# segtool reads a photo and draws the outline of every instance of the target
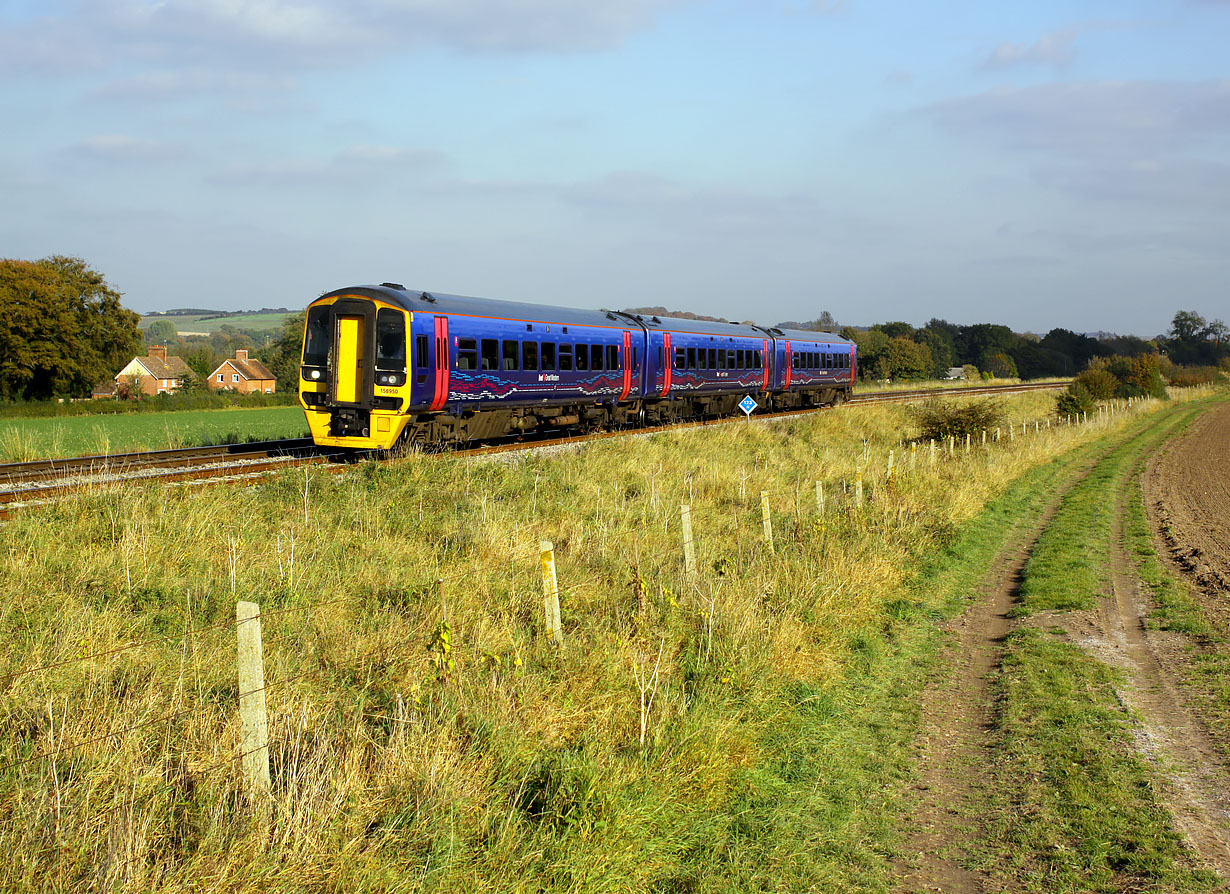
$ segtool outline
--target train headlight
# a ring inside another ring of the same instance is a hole
[[[315,369],[311,371],[310,376],[312,380],[318,380],[321,378],[321,374],[320,370]]]

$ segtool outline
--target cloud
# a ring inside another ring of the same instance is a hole
[[[996,70],[1024,65],[1039,64],[1061,67],[1071,62],[1075,57],[1073,46],[1076,36],[1075,30],[1064,30],[1044,34],[1032,45],[1005,42],[996,47],[980,65],[982,70]]]
[[[104,134],[89,137],[73,145],[70,151],[77,156],[98,161],[138,164],[160,163],[184,160],[192,155],[191,150],[184,144],[144,140],[120,134]]]
[[[953,135],[989,140],[1011,150],[1085,158],[1093,160],[1166,154],[1198,145],[1212,137],[1230,134],[1230,79],[1184,83],[1143,82],[1083,82],[997,90],[934,104],[921,110],[922,115]]]
[[[1093,165],[1048,165],[1035,168],[1033,178],[1040,184],[1086,201],[1166,207],[1213,212],[1219,216],[1230,204],[1230,163],[1183,158],[1171,159],[1154,159]]]
[[[0,40],[0,70],[82,71],[134,60],[189,72],[221,66],[223,70],[262,70],[290,66],[314,69],[399,49],[432,44],[472,51],[582,51],[608,48],[650,24],[658,11],[694,0],[622,0],[612,3],[578,3],[573,0],[157,0],[115,0],[106,4],[85,0],[60,0],[49,15],[7,30]],[[160,87],[156,80],[151,84],[129,83],[129,89],[175,89],[185,87],[172,82]]]

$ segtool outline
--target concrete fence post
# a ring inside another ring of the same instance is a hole
[[[236,607],[237,631],[237,668],[240,718],[241,722],[240,749],[241,768],[249,801],[260,817],[267,820],[271,812],[271,784],[268,742],[268,727],[259,604],[239,600]]]

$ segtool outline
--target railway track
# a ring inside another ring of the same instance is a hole
[[[277,470],[300,465],[333,463],[337,469],[346,467],[337,462],[344,454],[320,450],[309,438],[233,445],[175,449],[0,464],[0,520],[22,508],[44,504],[68,493],[92,487],[112,486],[127,483],[174,482],[195,486],[223,482],[256,484]],[[589,440],[732,422],[728,417],[673,425],[494,443],[458,450],[459,455],[473,456],[580,443]],[[861,394],[851,398],[849,404],[901,402],[939,397],[963,397],[1065,388],[1067,381],[959,388],[937,388]],[[815,408],[760,415],[756,419],[778,419],[816,413]]]

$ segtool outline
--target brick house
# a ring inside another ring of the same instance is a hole
[[[114,378],[117,387],[134,384],[139,392],[146,395],[153,395],[174,392],[181,386],[184,380],[194,375],[183,359],[177,356],[166,356],[166,345],[151,345],[147,356],[133,358]]]
[[[275,376],[259,360],[249,359],[247,349],[236,350],[236,356],[223,362],[208,378],[208,384],[211,390],[229,389],[242,393],[275,393]]]

